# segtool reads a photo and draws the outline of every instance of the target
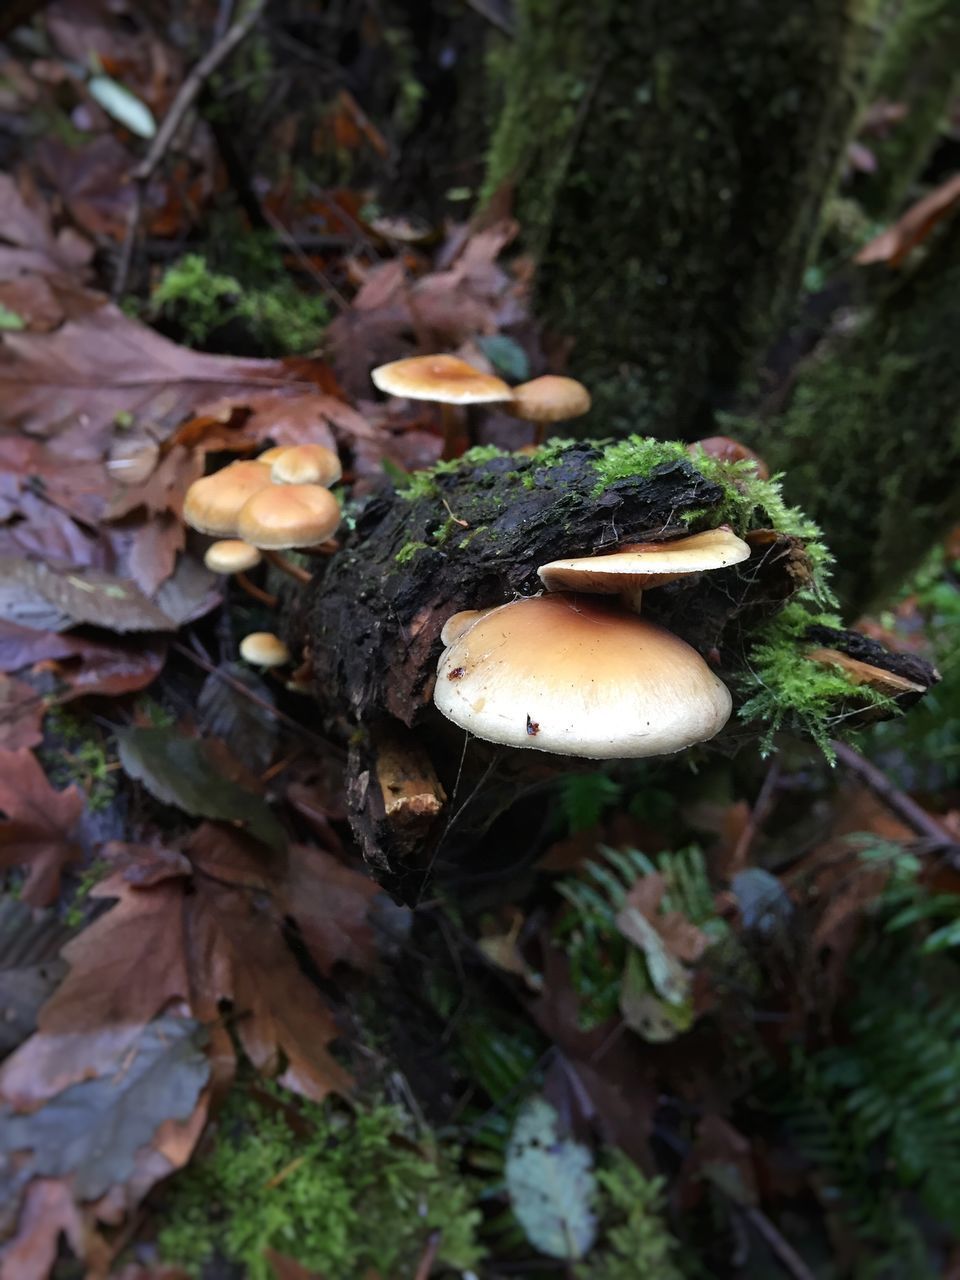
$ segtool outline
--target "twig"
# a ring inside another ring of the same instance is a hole
[[[250,32],[265,10],[268,0],[251,0],[250,4],[221,37],[195,65],[185,79],[151,143],[146,155],[134,169],[131,176],[134,184],[134,194],[114,281],[113,295],[116,299],[124,292],[132,261],[134,247],[142,215],[147,185],[169,149],[187,113],[209,78]]]
[[[429,1280],[440,1245],[442,1234],[438,1229],[431,1233],[413,1280]]]
[[[175,642],[170,646],[173,650],[189,660],[212,676],[224,682],[240,695],[255,704],[266,714],[339,758],[343,756],[342,750],[334,743],[310,730],[300,722],[259,696],[241,682],[231,676],[179,642]]]
[[[513,24],[508,15],[496,0],[465,0],[466,4],[482,17],[506,36],[514,38],[516,34]]]
[[[816,1280],[814,1274],[776,1227],[762,1211],[754,1207],[744,1208],[745,1217],[764,1239],[783,1266],[796,1280]]]
[[[731,861],[732,867],[739,867],[745,864],[748,853],[757,834],[767,815],[773,794],[779,781],[781,769],[778,758],[775,757],[769,767],[748,818],[737,842]]]
[[[939,823],[911,798],[896,787],[884,772],[847,744],[835,740],[831,745],[838,759],[847,769],[856,774],[883,803],[907,825],[930,842],[931,851],[956,850],[957,845]]]

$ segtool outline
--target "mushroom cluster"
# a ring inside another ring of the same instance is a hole
[[[269,448],[256,460],[237,461],[193,483],[184,497],[183,516],[187,526],[218,539],[206,550],[205,565],[216,573],[235,575],[244,588],[263,603],[275,603],[273,599],[244,576],[264,558],[301,583],[309,581],[311,575],[280,554],[283,550],[315,548],[328,541],[339,526],[341,515],[339,504],[329,488],[343,474],[337,454],[319,444]],[[259,665],[278,665],[277,655],[280,651],[275,645],[269,658],[248,657]],[[247,645],[250,654],[267,653],[263,646]]]
[[[589,410],[591,402],[588,390],[574,379],[555,375],[545,375],[512,388],[498,377],[482,372],[458,357],[439,354],[398,360],[374,369],[371,376],[375,386],[384,393],[408,399],[437,402],[441,405],[444,440],[443,458],[448,460],[456,456],[462,443],[458,410],[474,404],[499,404],[512,416],[535,424],[537,444],[541,443],[546,426],[582,415]]]
[[[742,562],[751,554],[749,546],[724,527],[677,540],[621,547],[611,554],[550,562],[538,569],[548,593],[480,611],[462,611],[449,618],[440,635],[445,647],[439,663],[433,701],[443,715],[485,741],[564,755],[591,758],[634,758],[670,754],[711,738],[725,725],[732,708],[731,694],[694,649],[677,636],[639,616],[642,591],[693,574]]]

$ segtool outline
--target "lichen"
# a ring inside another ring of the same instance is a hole
[[[276,1088],[276,1103],[263,1105],[235,1090],[221,1114],[212,1150],[174,1179],[158,1241],[161,1258],[197,1276],[215,1255],[235,1265],[251,1280],[267,1280],[274,1274],[263,1251],[271,1248],[330,1280],[353,1280],[369,1272],[384,1276],[412,1275],[433,1231],[440,1235],[437,1265],[462,1270],[475,1267],[483,1254],[475,1239],[480,1217],[470,1185],[455,1175],[455,1152],[441,1148],[432,1137],[414,1134],[404,1114],[396,1107],[378,1106],[351,1116],[333,1106],[299,1102]],[[287,1116],[296,1112],[295,1130]]]

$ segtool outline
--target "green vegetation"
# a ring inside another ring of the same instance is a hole
[[[94,813],[107,810],[116,795],[117,785],[115,773],[119,766],[112,756],[107,740],[91,719],[59,707],[53,707],[45,715],[45,730],[52,743],[37,752],[52,782],[60,789],[75,783],[84,791],[88,808]]]
[[[428,544],[422,541],[409,541],[397,552],[394,558],[397,565],[404,565],[410,562],[419,551],[429,549]]]
[[[300,291],[288,273],[273,242],[248,231],[230,241],[231,251],[224,271],[203,254],[189,253],[168,268],[151,295],[151,315],[173,318],[193,345],[204,345],[217,330],[234,321],[243,323],[264,355],[282,355],[310,350],[318,344],[330,317],[327,305],[323,297]]]
[[[168,1209],[158,1241],[162,1258],[196,1275],[215,1254],[241,1267],[250,1280],[270,1280],[273,1273],[263,1251],[272,1248],[331,1280],[355,1280],[369,1268],[383,1276],[412,1275],[432,1232],[440,1231],[439,1262],[458,1269],[475,1268],[482,1255],[475,1237],[481,1214],[473,1206],[474,1190],[455,1173],[456,1153],[439,1147],[431,1137],[413,1134],[405,1114],[396,1107],[380,1105],[352,1116],[335,1107],[300,1102],[274,1086],[275,1108],[234,1091],[220,1116],[218,1137],[209,1156],[194,1161],[172,1184]],[[293,1128],[287,1114],[296,1105],[297,1119]]]
[[[647,1177],[621,1152],[613,1148],[596,1173],[602,1211],[602,1248],[597,1250],[577,1272],[581,1280],[635,1280],[639,1277],[649,1277],[653,1280],[683,1280],[675,1258],[676,1242],[662,1219],[664,1179]]]

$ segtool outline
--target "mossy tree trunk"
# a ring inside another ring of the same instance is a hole
[[[957,299],[960,294],[960,219],[954,218],[952,225],[942,230],[919,266],[894,282],[853,334],[832,341],[824,351],[815,353],[801,373],[790,404],[781,419],[758,427],[753,441],[773,466],[787,470],[785,493],[818,521],[838,559],[835,582],[842,603],[851,614],[888,596],[960,514],[960,365],[956,351]]]
[[[878,59],[876,76],[869,88],[869,99],[904,106],[906,115],[890,127],[884,136],[867,139],[877,161],[877,172],[860,184],[860,197],[867,211],[879,219],[894,216],[930,155],[951,100],[960,87],[960,4],[955,0],[901,0]]]
[[[867,0],[703,0],[693,5],[667,0],[519,0],[516,38],[499,59],[506,97],[491,146],[487,193],[505,181],[515,181],[518,217],[539,262],[540,308],[560,333],[575,338],[571,368],[590,382],[604,414],[600,430],[631,428],[674,438],[700,434],[712,408],[729,402],[761,348],[791,309],[858,106],[875,40],[867,28]]]

